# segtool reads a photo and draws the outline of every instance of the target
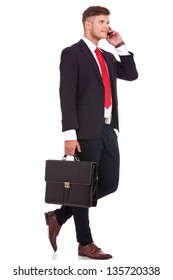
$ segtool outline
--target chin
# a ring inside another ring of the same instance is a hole
[[[100,37],[100,39],[106,39],[107,37],[108,36],[104,36]]]
[[[100,38],[105,39],[107,38],[107,33],[102,34],[102,37]]]

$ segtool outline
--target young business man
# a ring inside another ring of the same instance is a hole
[[[118,107],[116,82],[118,78],[130,81],[137,79],[138,75],[132,53],[127,50],[120,34],[112,29],[109,24],[109,17],[110,13],[107,8],[98,6],[92,6],[84,11],[82,20],[84,29],[84,35],[80,41],[62,51],[60,66],[60,96],[62,115],[62,129],[65,135],[65,154],[73,156],[76,152],[81,160],[98,162],[98,197],[99,199],[116,191],[119,180],[119,151],[116,132],[119,128],[118,119]],[[79,255],[95,259],[108,259],[113,257],[110,254],[103,252],[94,242],[89,223],[89,208],[63,206],[53,211],[46,213],[46,220],[49,227],[49,239],[54,250],[57,250],[56,239],[62,226],[69,218],[73,216],[75,224],[77,241],[79,243],[78,250]],[[108,43],[115,47],[121,60],[117,61],[113,54],[104,50],[98,49],[98,44],[101,39],[107,40]],[[102,228],[104,228],[104,220],[109,213],[106,210],[105,204],[105,215],[102,219],[103,223],[99,233],[102,234]],[[105,238],[109,238],[108,232]]]

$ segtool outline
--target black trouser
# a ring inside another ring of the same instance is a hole
[[[93,161],[98,162],[98,198],[103,197],[111,193],[115,192],[118,186],[119,178],[119,165],[120,161],[119,156],[119,151],[117,139],[117,136],[112,126],[105,124],[103,130],[102,135],[98,139],[90,140],[79,140],[81,148],[81,153],[77,153],[81,161]],[[82,244],[87,244],[93,241],[89,224],[89,208],[73,207],[67,206],[63,206],[59,209],[55,210],[58,222],[62,225],[73,215],[75,224],[76,230],[77,241]]]

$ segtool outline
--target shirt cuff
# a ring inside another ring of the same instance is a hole
[[[116,48],[118,55],[122,56],[125,55],[130,55],[130,54],[127,49],[125,44],[121,46],[117,48]]]
[[[76,130],[74,129],[70,129],[72,130],[68,130],[64,132],[64,140],[66,141],[73,140],[77,140]]]

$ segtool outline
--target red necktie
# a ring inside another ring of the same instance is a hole
[[[99,62],[102,74],[102,77],[105,90],[105,107],[108,108],[110,107],[111,103],[111,89],[109,77],[107,69],[104,58],[103,57],[103,56],[98,48],[95,49],[97,50],[95,50],[97,58]]]

